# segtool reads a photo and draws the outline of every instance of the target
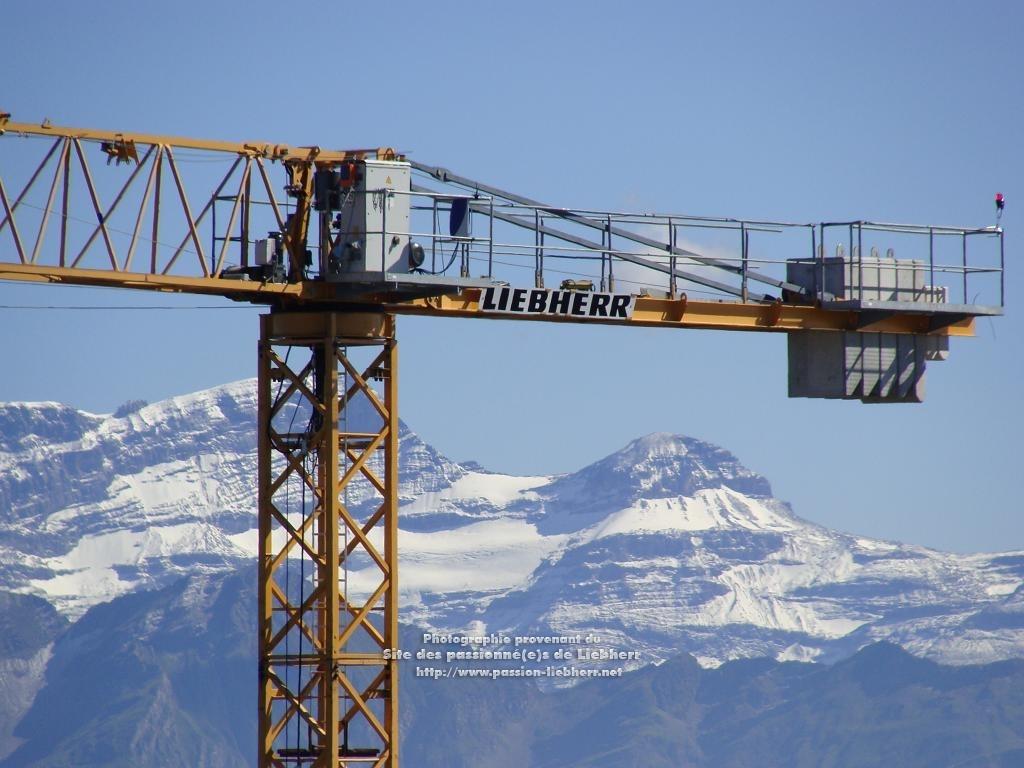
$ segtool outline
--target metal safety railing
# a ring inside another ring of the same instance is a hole
[[[419,207],[429,218],[409,234],[430,240],[432,257],[440,242],[458,243],[461,274],[468,275],[472,264],[478,264],[478,275],[541,287],[567,280],[591,280],[596,288],[675,297],[684,292],[742,301],[768,301],[778,299],[808,303],[841,300],[878,300],[892,284],[889,300],[1001,310],[1005,299],[1005,249],[1002,229],[896,224],[864,221],[808,223],[671,214],[556,208],[481,185],[470,194],[455,195],[414,184],[414,192],[430,201]],[[457,205],[465,205],[469,224],[460,232],[443,229],[443,218]],[[471,187],[469,180],[459,179],[457,186]],[[844,264],[838,276],[832,275],[838,263]],[[454,183],[446,171],[442,182]],[[955,241],[956,253],[947,246]]]
[[[901,271],[911,275],[912,300],[926,303],[977,306],[983,294],[989,299],[984,303],[1001,309],[1005,302],[1005,244],[1003,231],[998,226],[975,228],[854,221],[822,223],[818,228],[822,240],[815,257],[820,272],[818,300],[824,299],[826,260],[824,245],[826,234],[837,233],[836,258],[845,258],[848,248],[849,262],[857,271],[856,279],[849,280],[855,292],[850,298],[865,301],[865,291],[871,292],[871,279],[865,279],[865,268],[889,272],[897,279]],[[886,246],[884,257],[876,242],[898,239],[908,246],[909,258],[897,258],[897,251],[891,246]],[[995,242],[995,246],[989,250],[987,263],[972,255],[971,245],[977,245],[979,241]],[[979,279],[991,278],[995,284],[979,285]]]

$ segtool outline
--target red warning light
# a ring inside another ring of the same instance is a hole
[[[1001,193],[996,193],[995,198],[995,203],[998,210],[1003,210],[1005,201],[1004,200],[1004,195]]]

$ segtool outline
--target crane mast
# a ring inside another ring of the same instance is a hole
[[[571,209],[553,206],[404,157],[389,148],[334,150],[258,141],[231,142],[20,123],[0,112],[0,279],[220,296],[269,308],[261,318],[258,384],[259,766],[398,766],[398,664],[387,651],[398,646],[398,351],[395,327],[399,315],[788,333],[791,396],[908,403],[922,399],[925,363],[946,357],[950,336],[972,336],[975,318],[1003,313],[1003,231],[997,227],[939,227],[853,221],[811,224]],[[727,256],[693,245],[694,232],[735,239]],[[889,236],[912,251],[906,259],[877,244]],[[789,238],[781,248],[761,244],[770,236]]]

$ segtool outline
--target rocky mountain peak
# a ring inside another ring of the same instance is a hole
[[[730,489],[751,497],[771,498],[771,487],[766,479],[743,466],[733,454],[719,447],[692,437],[658,431],[636,439],[620,450],[576,472],[557,479],[543,490],[543,494],[552,500],[554,510],[572,513],[604,514],[628,507],[639,499],[657,499],[693,496],[701,490]]]
[[[103,417],[85,413],[65,405],[53,402],[13,402],[0,404],[0,450],[10,452],[48,445],[78,441],[90,430],[103,421]]]

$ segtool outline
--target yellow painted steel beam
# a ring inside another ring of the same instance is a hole
[[[237,301],[273,305],[292,310],[344,310],[348,312],[385,312],[397,315],[547,322],[595,323],[631,327],[662,327],[742,331],[797,332],[805,330],[862,331],[907,334],[929,333],[931,316],[925,312],[895,314],[867,325],[861,325],[858,311],[828,309],[807,305],[643,297],[636,297],[633,314],[629,319],[568,317],[484,312],[479,306],[480,290],[472,289],[450,296],[393,302],[385,296],[372,296],[357,300],[342,296],[337,285],[326,282],[273,283],[209,277],[196,277],[24,264],[0,264],[0,280],[127,288],[163,292],[223,296]],[[932,333],[936,335],[974,336],[974,319],[966,317]]]
[[[296,297],[302,294],[302,284],[293,284],[235,280],[223,278],[156,274],[99,269],[26,264],[0,264],[0,280],[9,281],[103,287],[126,288],[159,292],[215,295],[245,301],[264,303],[280,297]]]
[[[385,448],[384,465],[384,481],[382,485],[383,505],[384,557],[391,566],[384,603],[385,607],[384,636],[385,648],[398,648],[400,643],[398,608],[399,600],[399,499],[398,495],[399,461],[399,438],[400,426],[398,406],[399,383],[398,378],[398,349],[394,316],[388,315],[386,319],[384,336],[387,340],[384,351],[384,405],[387,416],[388,440]],[[397,662],[383,667],[384,727],[391,736],[386,766],[399,766],[400,727],[398,703],[399,671]]]
[[[260,141],[235,142],[131,132],[115,131],[52,125],[47,121],[37,124],[10,121],[9,116],[0,112],[0,133],[10,133],[22,135],[58,137],[105,142],[111,143],[110,156],[124,160],[132,159],[133,145],[154,145],[232,153],[253,157],[260,157],[283,162],[305,162],[332,163],[350,160],[359,156],[394,157],[394,150],[385,147],[330,150],[315,146],[303,147]]]
[[[637,297],[632,315],[629,319],[592,318],[483,312],[479,305],[479,290],[469,290],[454,296],[414,300],[395,304],[385,304],[384,308],[388,313],[437,317],[457,317],[548,322],[596,323],[632,327],[663,327],[747,331],[792,332],[807,330],[826,330],[839,331],[856,330],[910,334],[928,333],[930,316],[926,314],[898,314],[861,327],[858,312],[847,310],[832,310],[811,306],[777,303],[767,304],[733,301],[718,301]],[[973,336],[974,318],[966,318],[934,333],[956,336]]]

